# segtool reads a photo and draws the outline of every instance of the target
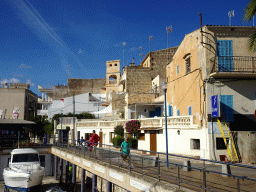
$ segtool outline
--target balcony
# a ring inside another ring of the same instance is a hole
[[[127,120],[107,121],[94,121],[82,120],[82,119],[77,121],[77,127],[86,128],[113,128],[118,125],[121,125],[125,127],[126,122],[133,120],[131,119]],[[171,117],[167,117],[167,127],[170,128],[178,128],[193,129],[197,129],[199,125],[193,124],[193,116],[173,116]],[[155,118],[150,118],[138,119],[141,123],[141,129],[148,130],[157,130],[165,128],[165,118],[163,117],[159,117]]]
[[[212,68],[210,76],[214,78],[256,78],[256,57],[235,56],[218,56],[220,57],[215,57],[210,60]]]
[[[48,114],[48,110],[37,110],[37,115],[41,116],[45,116],[46,115],[47,116]]]

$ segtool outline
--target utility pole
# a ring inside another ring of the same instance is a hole
[[[76,134],[75,121],[75,93],[73,93],[73,128],[74,134],[73,132],[73,136],[72,140],[73,138],[73,143],[77,143],[74,141],[76,138]]]

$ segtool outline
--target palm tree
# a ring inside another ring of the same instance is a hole
[[[256,13],[256,0],[250,0],[250,2],[247,6],[244,11],[244,19],[248,21],[249,21],[253,18]],[[248,41],[248,47],[249,51],[254,52],[256,48],[256,31],[254,31],[251,35]]]

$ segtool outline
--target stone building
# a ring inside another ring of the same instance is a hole
[[[180,129],[180,132],[185,132],[182,141],[177,140],[177,145],[185,146],[180,152],[185,153],[184,149],[190,148],[189,154],[193,153],[204,158],[222,160],[226,155],[231,161],[231,157],[237,161],[235,152],[230,156],[226,149],[221,132],[222,128],[224,132],[226,140],[230,140],[228,133],[228,129],[234,133],[242,131],[254,131],[256,124],[256,120],[254,116],[255,108],[255,93],[256,81],[255,66],[254,62],[255,58],[255,53],[250,53],[247,48],[247,43],[249,36],[255,29],[254,27],[224,26],[205,26],[201,29],[192,32],[186,35],[175,54],[173,59],[167,67],[167,73],[168,85],[167,92],[168,116],[193,116],[195,124],[198,124],[198,130],[188,131]],[[221,129],[218,123],[216,117],[212,117],[212,98],[215,98],[216,104],[216,116],[220,117],[221,123]],[[240,146],[236,150],[242,154],[241,150],[248,150]],[[230,149],[232,142],[228,142]],[[240,156],[240,160],[244,158]]]
[[[159,116],[163,116],[164,105],[164,101],[163,92],[160,86],[162,82],[166,82],[166,65],[172,58],[178,47],[171,48],[155,51],[148,53],[147,55],[139,66],[136,66],[134,62],[124,68],[119,83],[121,92],[125,93],[125,98],[123,101],[122,109],[117,109],[113,108],[113,110],[121,110],[122,115],[124,112],[124,119],[133,119],[150,117]],[[113,98],[113,104],[115,101]]]
[[[37,104],[38,96],[30,90],[30,86],[29,84],[17,83],[9,83],[11,84],[5,83],[4,87],[0,88],[0,107],[1,113],[0,118],[4,119],[19,119],[26,120],[30,113],[33,113],[33,115],[37,115]]]

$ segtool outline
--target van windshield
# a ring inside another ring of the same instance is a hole
[[[21,162],[32,162],[39,161],[38,154],[34,154],[30,153],[32,154],[17,154],[13,155],[13,158],[12,163]]]

